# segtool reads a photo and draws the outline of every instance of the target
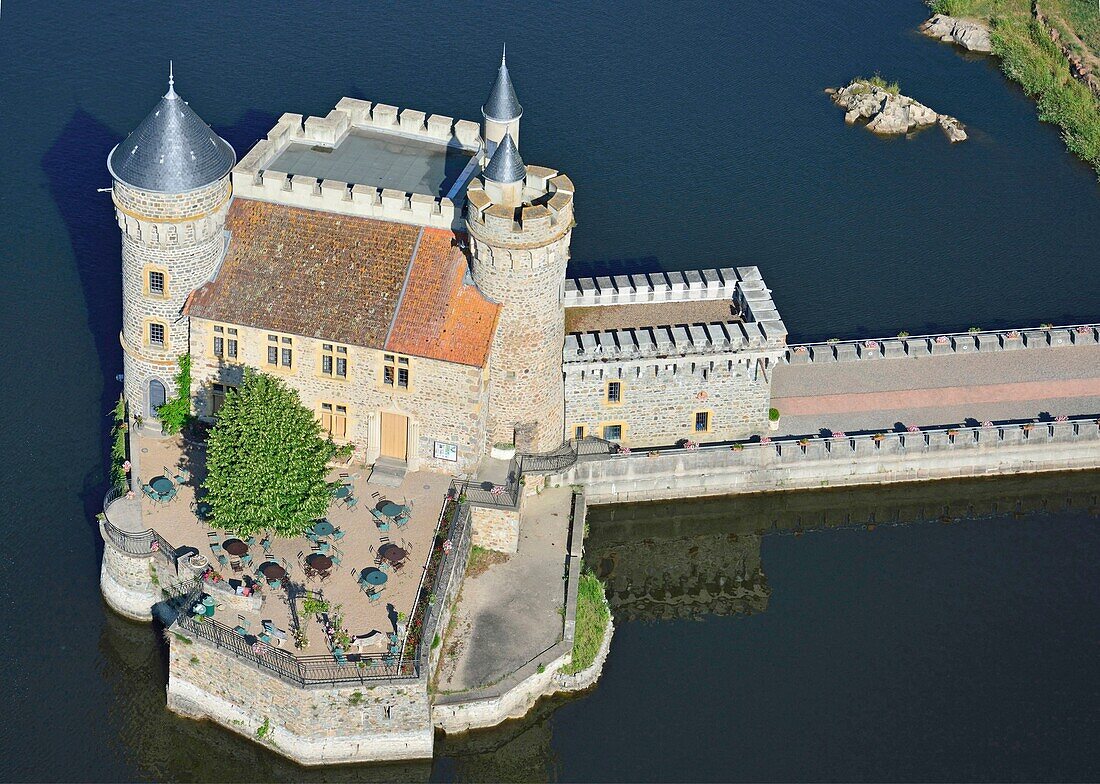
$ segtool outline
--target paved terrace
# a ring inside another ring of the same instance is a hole
[[[306,539],[274,539],[268,555],[260,546],[261,534],[249,550],[254,562],[238,573],[219,564],[207,541],[208,525],[199,521],[192,509],[196,488],[204,476],[204,448],[191,445],[180,438],[140,437],[135,438],[137,475],[143,483],[183,465],[192,473],[191,479],[182,484],[175,499],[163,505],[142,496],[135,482],[140,500],[118,500],[106,512],[113,525],[133,533],[152,528],[177,549],[190,546],[209,559],[214,568],[233,583],[251,583],[259,566],[270,560],[289,562],[289,580],[310,590],[320,590],[330,603],[342,605],[346,628],[353,637],[377,630],[387,634],[394,631],[398,611],[410,616],[450,478],[437,473],[417,472],[408,474],[399,489],[371,486],[353,466],[347,468],[358,505],[351,510],[338,503],[331,504],[327,519],[346,534],[342,540],[328,539],[341,559],[325,582],[305,578],[300,555],[311,555],[311,542]],[[261,629],[262,620],[270,620],[289,637],[282,647],[294,652],[290,634],[293,625],[286,590],[262,586],[259,593],[262,603],[258,610],[240,612],[249,602],[232,600],[216,611],[214,619],[233,629],[238,623],[238,614],[244,615],[254,633]],[[379,600],[371,604],[359,588],[353,572],[374,566],[375,553],[385,536],[410,553],[404,568],[396,572],[390,569]],[[391,524],[389,533],[380,533],[369,510],[384,498],[411,507],[411,520],[403,529]],[[310,643],[305,654],[326,654],[326,639],[318,621],[300,618]],[[362,653],[384,653],[381,644]],[[342,472],[335,469],[328,479],[337,480]],[[219,530],[221,542],[232,537]],[[180,562],[181,575],[186,572],[185,559]]]
[[[564,486],[524,499],[519,551],[506,557],[496,554],[489,556],[499,560],[478,576],[470,576],[464,581],[445,640],[438,673],[437,689],[442,693],[464,692],[494,685],[545,653],[563,638],[564,576],[568,555],[569,533],[573,490]]]
[[[866,430],[892,429],[896,424],[923,426],[1030,419],[1050,416],[1100,413],[1100,344],[1088,344],[1035,348],[1023,350],[841,361],[777,366],[774,371],[773,406],[781,411],[780,435],[813,435],[824,429],[853,433]]]

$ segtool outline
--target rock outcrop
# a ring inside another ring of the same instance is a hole
[[[858,79],[843,88],[827,90],[836,104],[845,110],[845,121],[851,124],[863,119],[868,120],[866,127],[873,132],[886,135],[901,134],[938,123],[951,142],[966,140],[967,135],[962,125],[956,118],[939,114],[923,104],[897,92],[896,85],[887,87],[877,77],[875,81]]]
[[[965,18],[956,18],[940,14],[936,14],[921,25],[920,31],[929,36],[937,38],[945,42],[954,43],[971,51],[986,53],[993,52],[989,28],[980,20]]]

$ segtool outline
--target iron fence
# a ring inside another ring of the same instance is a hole
[[[177,613],[174,624],[179,630],[203,639],[297,686],[364,684],[383,679],[416,679],[420,672],[417,661],[402,661],[392,654],[348,654],[343,662],[330,654],[299,656],[264,643],[251,634],[243,635],[213,619],[200,619],[192,615],[191,609],[202,601],[203,586],[200,582],[187,592],[178,594],[171,603],[175,606]]]

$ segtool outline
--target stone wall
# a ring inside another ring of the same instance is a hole
[[[1009,425],[924,431],[920,433],[889,433],[852,437],[745,444],[739,449],[721,446],[618,455],[581,461],[553,479],[556,484],[582,484],[590,503],[618,503],[704,496],[920,481],[925,480],[1100,468],[1100,428],[1094,419],[1015,426]]]
[[[518,550],[520,522],[520,513],[518,509],[507,509],[471,506],[473,544],[488,549],[512,554]]]
[[[770,378],[765,355],[715,354],[709,356],[669,357],[659,360],[634,360],[565,364],[566,416],[567,432],[572,436],[581,425],[585,435],[605,438],[604,426],[615,424],[622,425],[622,444],[633,447],[674,444],[683,439],[698,441],[734,440],[765,431],[770,400]],[[620,403],[609,403],[607,397],[607,386],[610,381],[620,382]],[[695,415],[707,411],[709,427],[704,430],[696,430]]]
[[[784,360],[791,365],[842,362],[873,361],[879,359],[911,358],[916,359],[934,356],[983,353],[1082,345],[1096,345],[1100,340],[1100,324],[1086,324],[1027,329],[1014,329],[857,340],[834,341],[793,345],[787,349]]]
[[[115,180],[113,187],[116,216],[122,235],[123,327],[120,337],[124,351],[125,394],[131,411],[149,419],[151,412],[147,401],[148,383],[155,378],[164,385],[168,398],[175,394],[173,378],[177,370],[177,358],[188,351],[188,320],[181,317],[182,307],[191,292],[211,277],[224,252],[225,244],[223,229],[231,191],[228,176],[210,185],[184,194],[160,194],[137,190]],[[149,323],[152,319],[165,327],[165,346],[154,346],[149,343]],[[151,270],[164,273],[165,291],[163,296],[149,292],[148,274]]]
[[[424,468],[456,473],[473,470],[485,448],[485,413],[488,401],[488,383],[481,368],[409,356],[410,384],[405,391],[382,385],[383,354],[394,353],[348,345],[347,381],[320,374],[322,344],[335,342],[293,335],[294,367],[289,371],[267,365],[268,334],[278,334],[238,325],[238,356],[232,365],[213,355],[214,322],[192,318],[191,341],[195,410],[200,417],[211,414],[212,383],[240,385],[245,364],[274,374],[298,391],[304,405],[319,414],[321,401],[348,407],[347,440],[355,444],[358,458],[372,463],[379,455],[381,411],[398,413],[409,417],[409,468]],[[436,440],[458,446],[458,462],[434,458],[434,446]]]
[[[105,600],[112,609],[121,615],[135,621],[150,621],[152,617],[152,608],[161,598],[160,588],[153,583],[154,558],[150,555],[130,555],[119,551],[107,539],[101,522],[100,530],[105,542],[101,566],[100,587]]]
[[[273,747],[277,752],[305,765],[430,758],[433,750],[433,733],[426,679],[351,686],[298,688],[198,639],[193,641],[173,631],[168,635],[169,649],[168,708],[189,718],[207,718],[232,731]]]
[[[503,305],[491,351],[490,370],[489,439],[494,443],[514,443],[523,452],[549,451],[562,443],[564,436],[564,394],[560,352],[565,338],[562,296],[572,228],[572,182],[552,170],[528,167],[527,185],[530,191],[553,195],[545,206],[509,207],[491,204],[484,189],[472,185],[468,192],[469,206],[467,224],[472,249],[472,276],[482,293]]]

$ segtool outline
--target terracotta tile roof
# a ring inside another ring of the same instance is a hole
[[[426,357],[479,366],[484,365],[494,333],[499,306],[487,301],[474,287],[462,284],[466,263],[450,232],[237,198],[231,206],[225,227],[232,234],[228,251],[216,278],[194,291],[183,310],[190,316]]]
[[[455,236],[452,232],[436,229],[424,229],[406,290],[385,348],[392,351],[482,367],[487,360],[499,312],[499,305],[489,301],[472,285],[464,283],[466,260],[454,242]]]

